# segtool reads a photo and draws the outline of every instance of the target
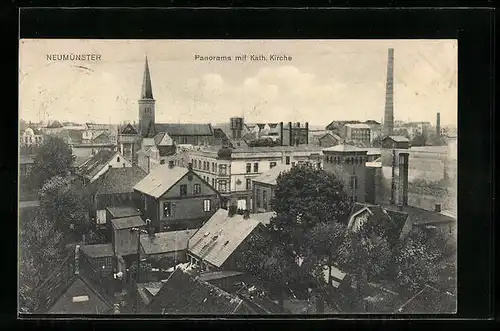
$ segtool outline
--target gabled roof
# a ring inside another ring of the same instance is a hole
[[[152,313],[169,314],[237,314],[242,307],[243,301],[239,298],[228,293],[208,283],[192,277],[180,268],[177,268],[170,276],[158,292],[153,298],[151,303],[148,307]]]
[[[77,168],[77,172],[82,176],[89,178],[92,178],[103,169],[106,165],[118,152],[117,151],[103,150],[105,149],[99,151],[92,157],[88,159]]]
[[[120,218],[134,216],[140,216],[141,214],[140,210],[137,209],[129,206],[114,206],[112,207],[108,207],[107,209],[109,213],[110,213],[112,218]]]
[[[141,245],[147,255],[154,254],[159,254],[178,251],[186,250],[188,247],[188,242],[191,237],[198,229],[190,229],[192,230],[179,231],[175,231],[156,233],[152,236],[141,236]]]
[[[111,243],[107,244],[102,244],[86,245],[82,245],[80,246],[80,250],[81,252],[89,257],[94,258],[106,257],[110,257],[114,255],[113,247]]]
[[[107,171],[99,180],[97,195],[108,194],[114,194],[134,192],[133,187],[148,174],[139,167],[133,166],[134,167],[116,168],[112,168]]]
[[[168,123],[157,123],[154,127],[156,132],[167,132],[171,137],[174,136],[213,136],[213,130],[211,124],[194,124],[186,123],[188,124]]]
[[[48,313],[53,313],[57,314],[61,313],[66,314],[99,314],[106,313],[111,308],[111,304],[95,289],[85,277],[79,276],[74,278],[68,288],[49,310]]]
[[[277,183],[276,181],[278,177],[281,173],[289,171],[292,168],[291,165],[282,164],[278,164],[266,172],[253,179],[254,182],[257,182],[272,185],[276,185]]]
[[[118,218],[111,220],[111,223],[114,229],[120,230],[125,229],[129,229],[135,227],[143,226],[146,224],[145,223],[140,216],[129,216],[131,217]]]
[[[129,123],[121,129],[120,133],[122,134],[126,134],[137,135],[138,133],[137,129],[131,124]]]
[[[102,131],[104,132],[100,132],[97,136],[92,138],[92,142],[95,143],[105,143],[110,142],[110,133],[106,131]]]
[[[354,221],[356,217],[364,212],[368,212],[369,214],[367,221],[373,224],[383,224],[394,231],[395,234],[399,235],[401,232],[405,224],[409,214],[404,213],[394,210],[388,210],[383,207],[379,205],[375,205],[359,203],[354,203],[351,214],[349,218],[350,220],[348,225],[348,229],[354,226]]]
[[[317,139],[320,140],[321,140],[328,136],[332,137],[333,138],[338,141],[341,141],[342,139],[339,135],[330,133],[326,133],[322,135]]]
[[[174,144],[172,138],[165,132],[160,132],[162,133],[158,133],[154,138],[154,142],[156,146],[170,146]]]
[[[222,266],[225,262],[238,247],[253,231],[261,222],[255,219],[250,215],[250,219],[244,219],[243,215],[235,215],[231,217],[228,216],[228,211],[224,209],[220,209],[189,239],[188,251],[217,267]]]
[[[133,187],[135,188],[133,189],[153,197],[158,198],[164,194],[176,183],[190,171],[186,168],[182,167],[174,167],[170,168],[168,164],[164,164],[156,167],[143,179]]]
[[[409,142],[409,139],[403,136],[388,136],[384,138],[383,139],[383,140],[390,139],[396,142]]]

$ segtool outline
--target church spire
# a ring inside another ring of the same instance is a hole
[[[141,94],[141,99],[153,99],[152,87],[150,74],[149,69],[148,60],[146,54],[145,62],[145,66],[143,80]]]

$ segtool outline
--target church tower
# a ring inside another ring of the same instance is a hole
[[[155,118],[155,101],[153,97],[151,80],[148,62],[147,56],[146,55],[145,63],[145,67],[140,98],[138,102],[139,106],[139,133],[142,137],[146,137],[149,134],[154,134],[154,132],[148,132],[152,127],[154,130]]]

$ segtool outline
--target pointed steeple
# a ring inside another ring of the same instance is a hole
[[[153,99],[152,87],[150,74],[149,69],[148,60],[146,54],[145,62],[145,66],[143,80],[141,94],[141,99]]]

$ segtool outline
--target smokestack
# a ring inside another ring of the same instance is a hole
[[[409,205],[408,204],[408,164],[409,154],[407,153],[400,153],[399,156],[399,189],[400,191],[399,198],[400,205],[405,206]]]
[[[441,204],[435,204],[435,212],[440,213],[441,211]]]
[[[396,152],[394,149],[392,152],[392,166],[391,189],[391,193],[390,204],[395,204],[395,200],[396,182],[395,174],[396,162]]]
[[[283,146],[283,122],[280,122],[280,145]]]
[[[292,136],[293,138],[292,131],[293,131],[292,128],[292,122],[290,122],[288,123],[289,131],[289,146],[293,146],[293,141]]]
[[[440,114],[438,111],[437,115],[436,124],[436,133],[437,137],[440,137],[441,136],[440,119]]]
[[[394,104],[393,100],[394,88],[393,84],[394,80],[394,49],[390,48],[388,51],[387,77],[386,88],[386,93],[384,123],[384,133],[387,137],[387,135],[391,135],[393,131],[394,121],[394,110],[393,108]]]
[[[307,122],[305,123],[306,135],[306,145],[310,144],[309,143],[309,123]]]

